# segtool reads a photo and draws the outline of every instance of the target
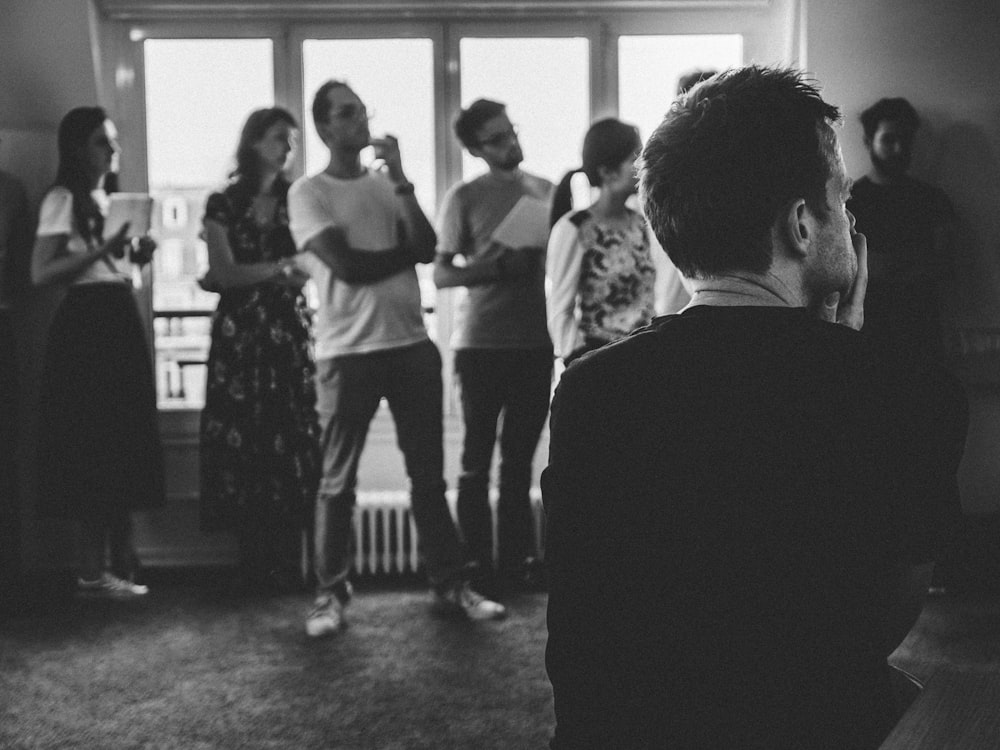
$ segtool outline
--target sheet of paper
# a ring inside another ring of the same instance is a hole
[[[494,231],[491,236],[494,241],[509,248],[537,247],[544,248],[547,244],[549,232],[549,203],[529,196],[523,196],[515,205]]]
[[[105,238],[110,238],[119,230],[123,223],[129,222],[128,236],[133,237],[144,235],[149,232],[153,200],[149,195],[144,193],[112,193],[109,197],[110,203],[103,234]]]

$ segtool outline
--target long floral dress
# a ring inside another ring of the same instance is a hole
[[[301,291],[271,281],[223,291],[213,318],[205,405],[201,420],[201,518],[204,531],[236,530],[240,541],[242,563],[247,572],[266,575],[294,565],[301,533],[311,519],[320,470],[314,367],[310,335],[311,312]],[[287,183],[281,183],[275,217],[266,227],[257,223],[250,200],[232,186],[208,198],[205,217],[227,226],[229,243],[237,263],[273,262],[296,253],[288,227]]]

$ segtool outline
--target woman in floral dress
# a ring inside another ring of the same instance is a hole
[[[286,200],[289,184],[284,172],[298,125],[291,114],[279,107],[253,111],[243,128],[236,156],[237,165],[226,188],[208,198],[204,221],[210,268],[203,285],[221,294],[212,325],[205,407],[201,419],[201,518],[204,531],[235,530],[239,544],[240,564],[246,584],[255,589],[293,589],[303,585],[301,545],[312,514],[320,469],[313,361],[310,338],[310,313],[301,289],[308,276],[295,265],[295,247],[289,232]]]

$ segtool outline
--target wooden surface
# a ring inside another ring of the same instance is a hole
[[[1000,747],[1000,596],[994,595],[930,598],[912,631],[890,658],[890,662],[915,676],[926,685],[879,750],[987,750]]]

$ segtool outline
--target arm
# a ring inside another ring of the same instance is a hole
[[[316,190],[307,180],[301,180],[292,185],[288,195],[289,228],[300,253],[308,253],[326,266],[335,278],[350,284],[371,283],[394,274],[406,267],[414,264],[415,260],[403,246],[382,250],[357,249],[350,246],[343,228],[334,224],[334,218]]]
[[[401,212],[400,223],[401,243],[417,263],[431,263],[434,259],[437,240],[436,234],[415,196],[412,185],[406,178],[401,163],[401,157],[397,140],[394,136],[388,135],[384,138],[373,140],[377,158],[383,161],[384,168],[390,179],[395,185],[398,198],[401,203]]]
[[[314,254],[327,266],[335,277],[349,284],[368,284],[376,282],[395,274],[406,267],[414,265],[416,260],[408,246],[376,251],[360,250],[350,247],[341,228],[331,224],[305,243],[303,249]]]
[[[556,356],[565,358],[577,348],[579,336],[576,312],[583,249],[579,242],[577,226],[564,217],[554,226],[549,240],[546,262],[546,272],[551,284],[547,306],[548,327]]]
[[[236,262],[229,241],[227,227],[218,220],[206,218],[204,222],[206,243],[208,248],[209,266],[212,279],[221,290],[250,286],[262,282],[275,280],[285,275],[288,262],[263,262],[243,264]]]
[[[117,233],[95,250],[87,253],[68,253],[69,234],[40,235],[36,238],[32,254],[31,271],[32,283],[38,286],[67,281],[71,281],[96,262],[104,260],[111,256],[121,257],[128,241],[125,235],[129,227],[126,222]]]

